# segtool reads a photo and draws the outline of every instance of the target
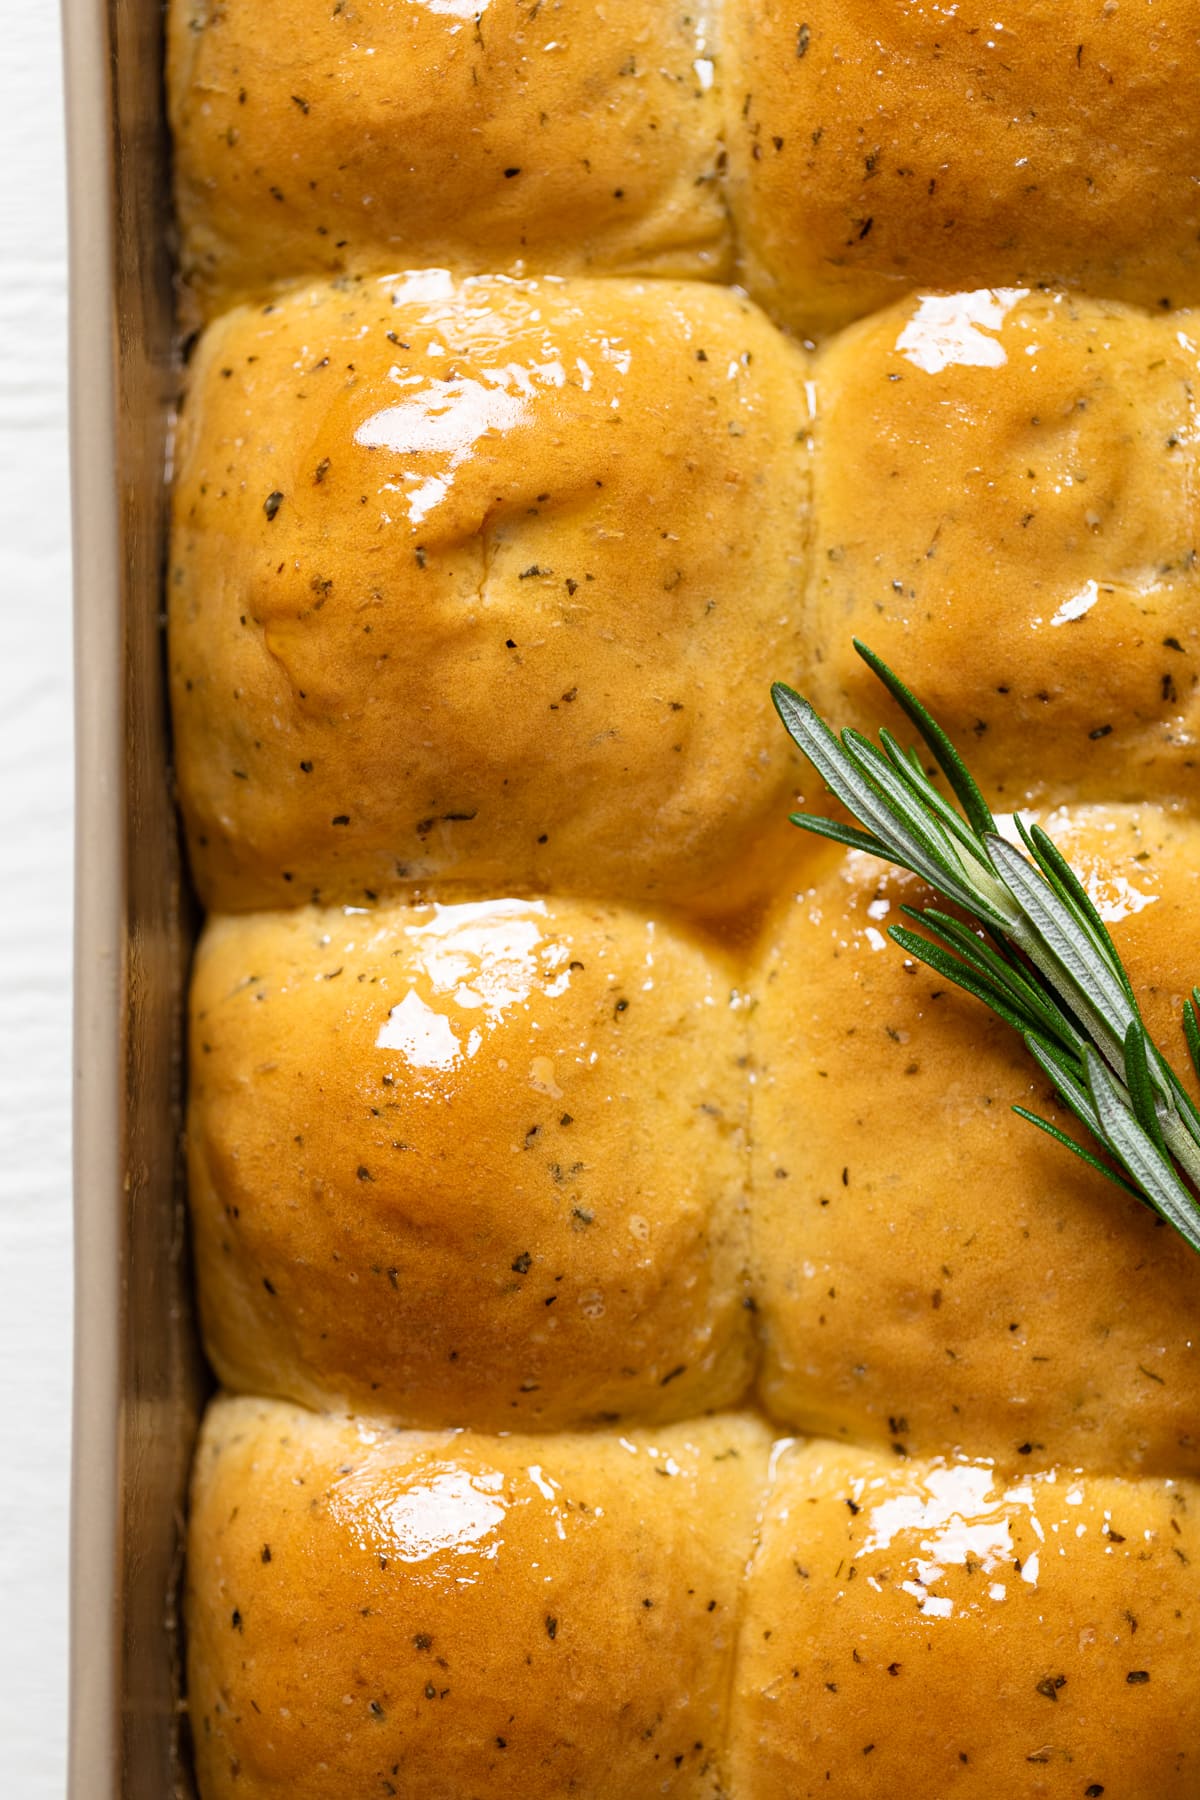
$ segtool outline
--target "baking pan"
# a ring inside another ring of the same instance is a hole
[[[77,798],[75,1101],[76,1342],[73,1488],[69,1794],[72,1800],[165,1800],[190,1793],[180,1754],[181,1711],[174,1618],[187,1466],[203,1387],[187,1291],[179,1144],[183,983],[189,932],[170,786],[161,628],[166,462],[177,371],[173,345],[168,160],[162,89],[162,24],[159,0],[64,0],[69,149],[74,557],[76,598]]]

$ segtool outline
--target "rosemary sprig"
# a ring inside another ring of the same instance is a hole
[[[1013,1109],[1129,1194],[1146,1202],[1200,1252],[1200,1111],[1146,1030],[1135,994],[1110,932],[1071,866],[1042,827],[1015,819],[1025,854],[1002,838],[980,789],[942,728],[892,670],[856,638],[855,649],[909,717],[950,785],[961,812],[931,783],[918,749],[905,750],[888,730],[880,730],[878,746],[851,728],[836,736],[809,702],[781,683],[772,688],[774,703],[791,737],[859,826],[812,814],[792,814],[796,826],[910,870],[965,914],[969,924],[934,906],[900,909],[921,931],[895,924],[888,933],[908,955],[983,1002],[1021,1035],[1031,1055],[1108,1160],[1020,1105]],[[1194,988],[1183,1009],[1183,1033],[1191,1064],[1200,1078],[1200,988]]]

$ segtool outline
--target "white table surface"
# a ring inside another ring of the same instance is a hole
[[[65,210],[58,7],[50,0],[0,0],[0,395],[0,874],[0,1414],[9,1436],[0,1466],[0,1795],[16,1800],[62,1800],[65,1770],[67,1557],[72,1283],[70,1261],[70,1050],[72,671],[66,408]]]

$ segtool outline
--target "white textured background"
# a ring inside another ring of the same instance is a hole
[[[0,1412],[6,1448],[0,1466],[0,1795],[6,1800],[61,1800],[64,1782],[71,1285],[69,1172],[72,693],[66,398],[65,206],[58,6],[51,0],[0,0],[0,483],[0,1300]]]

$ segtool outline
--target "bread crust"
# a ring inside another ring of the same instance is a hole
[[[1011,291],[927,297],[902,303],[838,336],[817,360],[813,584],[809,637],[824,653],[813,661],[812,697],[826,715],[871,731],[883,720],[910,733],[852,647],[857,634],[904,676],[959,744],[997,806],[1195,798],[1200,737],[1200,572],[1196,559],[1198,468],[1194,423],[1200,343],[1189,315],[1162,316],[1073,294]]]
[[[730,266],[728,221],[718,183],[720,110],[703,14],[656,0],[609,0],[599,9],[583,0],[440,0],[434,5],[395,4],[391,0],[170,0],[168,77],[183,269],[192,303],[208,318],[240,300],[262,298],[294,281],[354,272],[440,266],[459,272],[653,274],[660,277],[725,279]]]
[[[739,242],[739,277],[774,317],[806,335],[827,333],[910,292],[1053,283],[1147,306],[1181,307],[1200,300],[1200,194],[1192,177],[1200,158],[1200,8],[1196,0],[1155,0],[1135,8],[1109,0],[1025,0],[1001,9],[982,0],[813,0],[798,13],[777,0],[740,0],[725,11],[724,72],[730,201]]]
[[[1187,1800],[1197,1789],[1194,1719],[1200,1699],[1196,1670],[1197,1524],[1200,1491],[1193,1482],[1115,1480],[1038,1467],[1011,1485],[985,1461],[902,1462],[824,1443],[797,1446],[779,1460],[752,1569],[737,1664],[730,1791],[741,1800],[813,1800],[831,1791],[853,1800],[891,1800],[898,1795],[1003,1795],[1009,1800],[1106,1794]]]
[[[770,713],[770,679],[804,665],[801,606],[809,527],[806,362],[744,298],[699,284],[480,280],[460,284],[429,274],[298,292],[269,309],[233,311],[207,333],[196,353],[179,441],[171,554],[170,659],[180,794],[197,885],[207,906],[226,911],[370,897],[455,882],[485,894],[556,890],[730,912],[771,886],[796,767]]]
[[[360,1410],[410,1427],[463,1426],[498,1431],[655,1423],[737,1403],[748,1389],[754,1356],[747,1276],[745,1016],[733,960],[668,921],[597,903],[512,899],[351,911],[310,909],[211,921],[199,949],[193,985],[189,1168],[198,1279],[208,1353],[223,1382],[238,1391],[280,1395],[328,1410]]]
[[[768,1436],[754,1419],[731,1417],[650,1433],[539,1437],[393,1433],[368,1419],[345,1420],[248,1399],[219,1401],[209,1412],[195,1463],[189,1555],[189,1684],[200,1784],[206,1800],[346,1800],[347,1794],[419,1794],[431,1800],[552,1800],[568,1792],[592,1800],[715,1800],[724,1789],[722,1758],[742,1571],[752,1545],[757,1489],[765,1472]]]

